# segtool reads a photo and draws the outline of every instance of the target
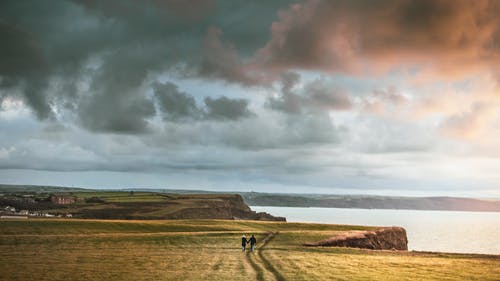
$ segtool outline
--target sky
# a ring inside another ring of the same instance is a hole
[[[70,186],[94,188],[162,188],[231,191],[361,194],[408,196],[455,196],[500,197],[500,6],[500,1],[475,0],[307,0],[301,1],[129,0],[111,1],[83,0],[13,1],[0,1],[0,183]]]

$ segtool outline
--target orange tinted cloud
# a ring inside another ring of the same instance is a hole
[[[486,104],[477,103],[473,105],[469,111],[463,112],[450,117],[442,124],[441,131],[446,135],[456,138],[473,139],[483,135],[490,126],[493,120],[498,120],[498,113],[496,107]],[[492,137],[490,134],[488,137]]]
[[[486,68],[494,68],[499,61],[500,39],[500,20],[497,16],[500,11],[500,2],[483,0],[474,1],[454,0],[395,0],[349,1],[312,0],[301,4],[292,5],[289,9],[279,12],[279,20],[271,25],[272,38],[258,53],[259,62],[272,69],[282,69],[297,68],[352,73],[382,73],[396,68],[418,66],[432,69],[437,73],[447,74],[455,76]]]

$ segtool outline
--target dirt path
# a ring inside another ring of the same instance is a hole
[[[261,281],[265,280],[264,276],[266,272],[273,276],[276,281],[282,281],[286,280],[279,272],[269,261],[264,255],[265,248],[268,244],[279,232],[270,232],[261,242],[260,246],[256,247],[256,251],[260,260],[251,252],[247,252],[247,258],[252,267],[255,271],[257,280]]]

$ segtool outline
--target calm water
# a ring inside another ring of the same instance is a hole
[[[286,217],[288,222],[308,222],[357,225],[388,226],[401,226],[406,229],[409,242],[409,250],[466,253],[500,254],[500,213],[490,212],[435,211],[401,210],[355,209],[323,208],[279,207],[273,207],[251,206],[252,210],[260,212],[267,212],[273,215]]]

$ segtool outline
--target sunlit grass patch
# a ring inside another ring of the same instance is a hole
[[[257,280],[276,280],[276,272],[286,280],[500,280],[500,259],[487,256],[359,250],[350,248],[304,247],[302,243],[320,240],[350,230],[371,229],[355,226],[271,222],[210,220],[147,221],[38,219],[25,221],[0,221],[0,280]],[[263,249],[257,248],[256,253],[242,253],[240,247],[241,235],[255,234],[260,243],[269,232],[277,233]],[[266,261],[271,265],[272,272]]]

